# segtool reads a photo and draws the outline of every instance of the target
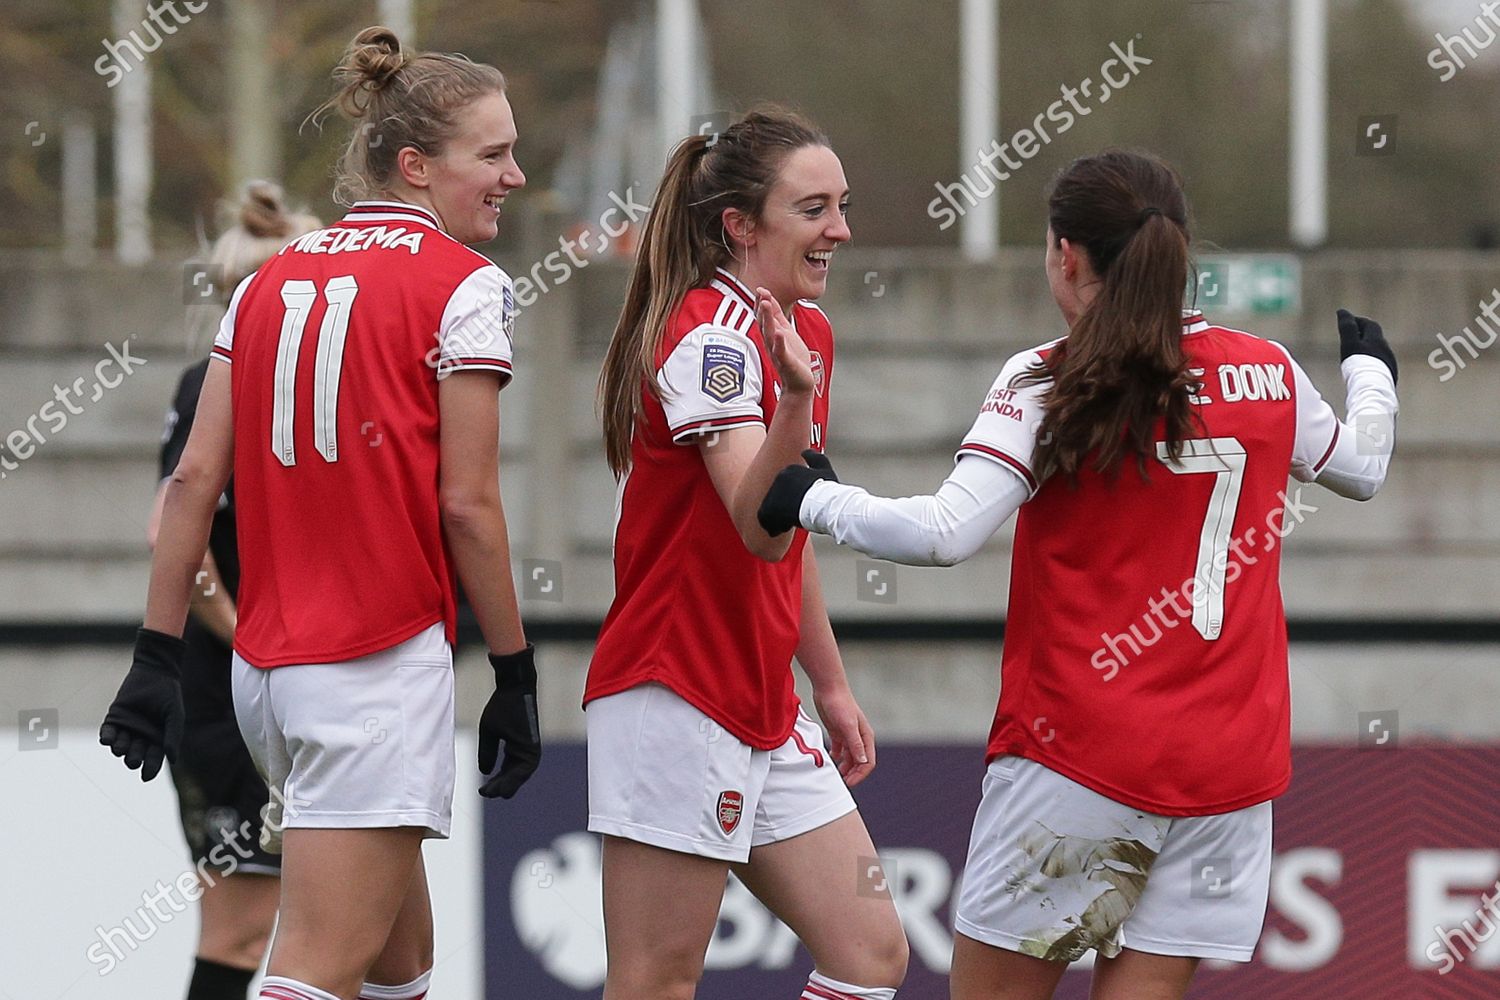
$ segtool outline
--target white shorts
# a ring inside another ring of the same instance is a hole
[[[1092,949],[1112,958],[1124,947],[1147,953],[1250,962],[1266,914],[1271,866],[1271,802],[1266,802],[1224,814],[1193,817],[1160,816],[1123,805],[1028,759],[1006,755],[992,762],[984,779],[982,800],[976,816],[955,919],[956,931],[985,944],[1048,960],[1073,961]]]
[[[453,655],[440,622],[396,646],[349,661],[257,669],[235,653],[232,668],[233,698],[238,725],[255,764],[272,793],[262,838],[268,849],[278,851],[281,828],[376,828],[416,826],[439,838],[449,836],[455,776]]]
[[[589,830],[676,851],[738,863],[747,862],[752,848],[796,837],[854,811],[855,804],[824,744],[821,729],[800,710],[793,734],[779,747],[769,751],[752,749],[666,687],[651,682],[591,702],[587,707]]]

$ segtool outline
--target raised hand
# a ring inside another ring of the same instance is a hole
[[[763,287],[757,287],[757,320],[770,352],[784,391],[805,394],[813,392],[815,386],[809,351],[772,293]]]
[[[1391,371],[1393,382],[1397,380],[1397,363],[1393,350],[1385,339],[1380,325],[1371,319],[1357,316],[1344,309],[1338,309],[1337,314],[1341,362],[1356,354],[1371,356],[1384,363]]]

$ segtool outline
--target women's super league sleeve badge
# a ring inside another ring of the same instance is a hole
[[[701,388],[705,395],[721,403],[725,403],[741,394],[745,389],[747,359],[745,353],[737,347],[719,343],[706,343],[703,349],[701,375]]]

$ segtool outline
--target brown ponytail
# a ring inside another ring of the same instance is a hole
[[[608,463],[618,479],[629,469],[633,424],[641,409],[643,384],[658,398],[662,392],[656,378],[658,352],[672,314],[689,290],[707,283],[716,268],[728,262],[732,256],[723,223],[723,210],[732,208],[755,220],[759,218],[785,158],[800,147],[829,144],[826,136],[797,114],[774,106],[750,112],[713,139],[704,135],[688,136],[672,150],[641,237],[624,304],[612,336],[597,387]]]
[[[387,192],[397,174],[397,157],[402,148],[413,147],[429,155],[438,156],[453,131],[457,112],[473,100],[490,93],[505,93],[505,77],[492,66],[475,63],[462,54],[425,52],[407,54],[393,30],[379,25],[362,29],[350,43],[333,75],[340,90],[308,117],[315,122],[335,108],[354,124],[354,131],[339,164],[333,197],[340,205]]]
[[[1113,472],[1125,457],[1133,456],[1142,475],[1155,455],[1155,422],[1165,417],[1167,450],[1175,460],[1195,426],[1186,356],[1181,346],[1182,310],[1188,267],[1187,205],[1178,175],[1163,161],[1148,154],[1112,150],[1074,161],[1059,174],[1048,201],[1053,240],[1066,239],[1086,252],[1100,283],[1099,291],[1046,362],[1020,376],[1020,383],[1051,383],[1044,393],[1044,411],[1033,465],[1039,481],[1057,472],[1074,479],[1092,454],[1092,469]]]

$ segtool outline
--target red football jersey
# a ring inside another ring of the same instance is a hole
[[[780,391],[771,356],[755,320],[753,294],[722,268],[708,286],[691,290],[672,316],[658,355],[661,400],[642,387],[645,408],[632,433],[632,466],[619,488],[614,548],[616,595],[602,627],[588,675],[584,703],[648,682],[661,682],[751,747],[770,750],[784,743],[793,729],[799,705],[790,664],[799,640],[804,532],[798,528],[788,554],[771,564],[748,552],[711,480],[697,445],[700,436],[771,421]],[[812,303],[798,302],[791,313],[796,329],[812,353],[815,388],[811,447],[824,448],[834,342],[827,317]]]
[[[1193,396],[1202,426],[1171,464],[1161,443],[1143,481],[1132,459],[1112,476],[1085,470],[1076,487],[1058,475],[1037,487],[1030,463],[1041,414],[1040,386],[1012,387],[1011,378],[1045,356],[1051,345],[1015,356],[998,377],[959,453],[981,455],[1016,470],[1036,491],[1017,517],[1000,700],[989,744],[989,758],[1011,753],[1032,759],[1117,801],[1160,815],[1199,815],[1229,811],[1274,798],[1290,783],[1290,704],[1285,623],[1279,583],[1280,538],[1305,506],[1287,511],[1288,473],[1309,482],[1332,454],[1340,422],[1283,347],[1251,335],[1218,327],[1193,314],[1185,318],[1183,344],[1200,385]]]
[[[291,242],[235,290],[211,356],[232,365],[232,399],[242,576],[234,649],[256,667],[346,660],[391,647],[441,620],[452,644],[456,621],[455,585],[438,506],[439,427],[438,380],[454,369],[482,369],[510,378],[515,302],[509,277],[486,258],[443,233],[431,212],[403,203],[360,202],[340,222]]]

